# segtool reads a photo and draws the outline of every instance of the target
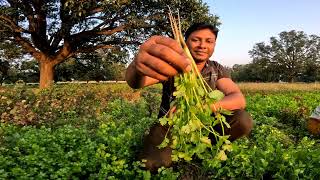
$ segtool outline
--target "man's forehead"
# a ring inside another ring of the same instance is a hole
[[[209,39],[215,39],[215,35],[210,35],[200,34],[196,34],[191,36],[190,34],[189,38],[194,38]]]
[[[215,39],[215,34],[209,29],[200,29],[202,30],[197,30],[191,33],[189,37],[198,38],[207,38],[207,39],[211,38]]]

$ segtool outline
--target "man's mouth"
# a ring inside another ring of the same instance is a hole
[[[208,53],[201,51],[195,51],[196,54],[201,55],[206,55]]]

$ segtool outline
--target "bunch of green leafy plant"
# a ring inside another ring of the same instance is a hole
[[[226,160],[226,156],[225,151],[230,151],[231,149],[230,141],[228,141],[228,137],[224,132],[224,126],[231,128],[222,114],[231,114],[231,112],[220,108],[213,113],[210,106],[224,97],[224,94],[218,90],[212,90],[208,84],[204,80],[200,73],[194,60],[183,38],[181,31],[179,17],[175,19],[170,11],[169,16],[175,40],[181,45],[191,62],[192,70],[188,73],[184,73],[177,76],[174,83],[176,90],[173,94],[175,98],[170,107],[176,107],[176,111],[174,113],[170,113],[165,117],[159,119],[162,126],[168,126],[168,131],[163,141],[159,146],[160,149],[169,145],[172,149],[172,160],[176,161],[183,159],[189,162],[195,154],[200,159],[214,159]],[[213,128],[217,125],[220,125],[222,129],[222,134],[220,134]],[[210,139],[208,134],[212,134]],[[215,141],[215,144],[211,141]]]

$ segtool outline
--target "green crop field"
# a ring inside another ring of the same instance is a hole
[[[232,143],[233,150],[227,154],[228,159],[224,161],[213,159],[214,163],[208,165],[195,160],[190,163],[183,162],[174,164],[172,168],[162,168],[155,174],[145,171],[142,164],[138,161],[137,157],[142,145],[142,137],[156,119],[160,101],[161,86],[156,86],[139,90],[133,90],[124,84],[89,84],[57,85],[50,89],[41,91],[37,89],[23,86],[9,87],[0,87],[0,179],[178,179],[184,177],[203,179],[320,179],[320,137],[309,134],[306,124],[309,116],[314,108],[320,105],[320,84],[247,84],[239,84],[247,99],[247,111],[251,113],[255,121],[255,126],[249,137],[240,139]]]

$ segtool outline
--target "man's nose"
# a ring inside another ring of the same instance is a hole
[[[201,49],[205,49],[206,47],[205,42],[201,41],[200,40],[199,46]]]

